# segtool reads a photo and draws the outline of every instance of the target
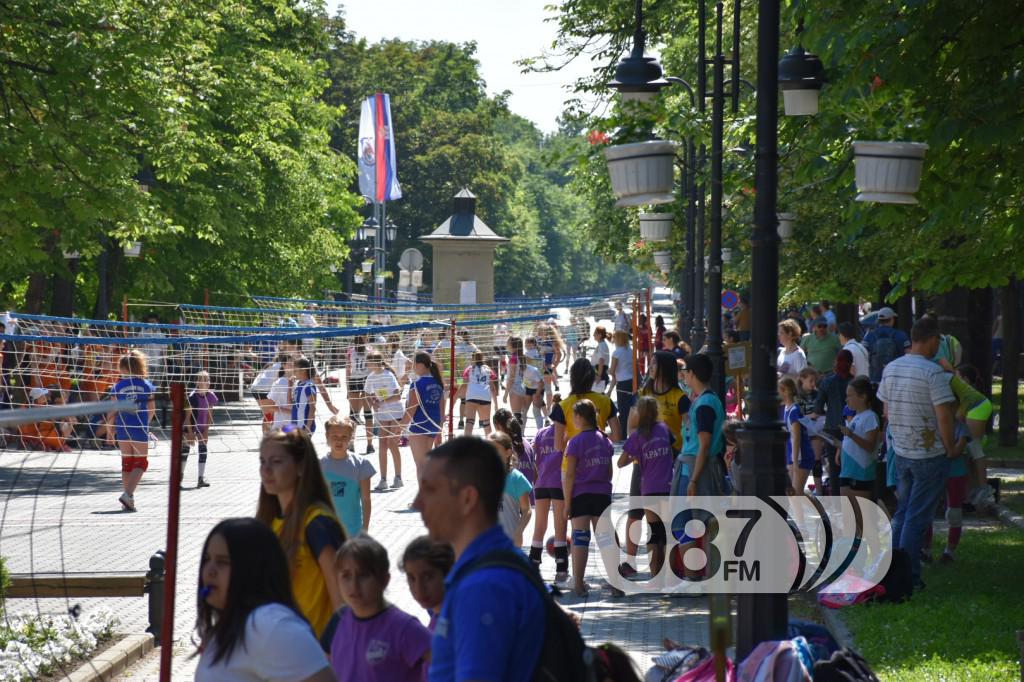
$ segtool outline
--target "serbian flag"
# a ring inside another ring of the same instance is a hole
[[[400,199],[402,195],[396,172],[396,156],[392,125],[389,95],[378,92],[362,102],[358,146],[359,188],[362,195],[374,203]]]

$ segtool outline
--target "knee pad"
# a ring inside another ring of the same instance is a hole
[[[589,530],[573,529],[572,536],[572,543],[573,547],[588,547],[591,540],[591,534]]]
[[[945,515],[949,527],[954,528],[958,528],[962,527],[963,511],[959,508],[947,508]]]
[[[200,443],[198,447],[199,457],[199,462],[204,464],[207,460],[208,452],[208,448],[206,443]]]
[[[487,428],[491,426],[491,423],[489,419],[487,420],[480,420],[479,425],[483,428]]]
[[[985,457],[985,453],[982,446],[981,442],[977,440],[971,440],[967,445],[966,450],[972,460],[980,459]]]

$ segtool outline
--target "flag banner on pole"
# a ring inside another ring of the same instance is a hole
[[[393,134],[389,95],[379,92],[362,102],[358,146],[359,188],[362,195],[374,203],[380,203],[400,199],[402,195],[396,172],[396,155]]]

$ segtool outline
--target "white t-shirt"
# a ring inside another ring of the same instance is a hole
[[[917,354],[907,354],[892,361],[884,368],[877,396],[886,404],[889,427],[896,455],[912,459],[924,459],[946,455],[945,447],[941,439],[934,407],[955,401],[954,395],[950,387],[949,377],[938,364]]]
[[[633,376],[633,364],[632,349],[628,346],[617,347],[612,353],[612,358],[617,360],[614,380],[617,382],[622,381],[632,380]]]
[[[391,365],[398,377],[401,377],[405,375],[409,364],[409,358],[403,353],[401,349],[396,349],[396,350],[393,356]]]
[[[396,377],[388,370],[379,370],[368,375],[365,382],[364,390],[367,395],[372,395],[381,400],[397,395],[401,395],[401,389]],[[405,408],[400,400],[378,404],[374,409],[375,414],[378,419],[397,420],[403,416]]]
[[[278,378],[278,374],[281,368],[281,363],[274,362],[259,373],[252,383],[251,390],[255,392],[268,392],[272,387]]]
[[[491,382],[494,378],[494,374],[488,365],[482,365],[478,366],[474,364],[466,368],[463,374],[463,379],[467,387],[466,400],[480,400],[490,403],[491,399]]]
[[[620,311],[615,315],[613,330],[617,331],[630,332],[630,323],[629,319],[624,311]]]
[[[853,357],[853,376],[870,376],[870,363],[868,351],[861,343],[852,339],[843,346],[843,349],[850,351]]]
[[[606,365],[610,365],[610,353],[608,344],[606,340],[601,340],[597,345],[591,359],[591,363],[596,367],[603,361]]]
[[[291,421],[291,394],[288,377],[280,377],[274,383],[268,392],[268,399],[274,403],[275,407],[273,422],[273,428],[278,429],[282,428]]]
[[[211,666],[217,648],[214,642],[209,642],[201,655],[195,675],[196,682],[291,682],[308,678],[328,667],[329,663],[310,626],[290,608],[280,604],[273,603],[258,607],[249,616],[245,625],[243,642],[236,645],[228,659],[222,659]]]
[[[777,371],[782,376],[787,376],[796,379],[799,375],[800,371],[808,366],[806,355],[802,348],[798,346],[791,352],[786,351],[785,346],[779,349],[777,360]]]

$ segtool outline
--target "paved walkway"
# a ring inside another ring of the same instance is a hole
[[[123,513],[117,501],[120,490],[119,456],[115,453],[86,452],[62,454],[0,452],[0,549],[12,572],[146,571],[151,553],[165,546],[169,444],[162,440],[151,456],[151,466],[136,494],[137,513]],[[210,528],[222,518],[254,514],[259,485],[257,450],[260,434],[259,415],[252,401],[219,408],[210,441],[209,488],[182,490],[182,497],[174,639],[174,679],[191,679],[196,663],[191,638],[195,621],[196,587],[201,546]],[[691,644],[707,644],[707,604],[704,598],[674,599],[663,597],[612,597],[608,589],[594,589],[585,601],[568,594],[561,601],[582,616],[582,633],[591,644],[610,640],[628,650],[642,670],[649,666],[665,637]],[[408,449],[402,449],[405,488],[374,494],[370,532],[389,549],[393,566],[407,543],[425,531],[419,514],[407,508],[416,493],[414,465]],[[84,609],[107,609],[117,614],[120,633],[141,633],[147,627],[147,604],[145,598],[9,600],[9,611],[64,612],[76,602]],[[400,573],[395,571],[386,599],[426,621],[426,616],[413,600]],[[159,648],[119,678],[123,680],[158,680]],[[629,470],[616,470],[615,493],[628,493]],[[593,583],[603,575],[593,552],[589,574]],[[547,580],[553,579],[554,561],[546,556],[542,570]],[[194,456],[186,474],[186,485],[195,486]],[[336,405],[343,402],[339,389],[331,389]],[[324,446],[321,429],[316,445]],[[526,435],[535,432],[531,423]],[[532,526],[524,537],[532,537]]]

